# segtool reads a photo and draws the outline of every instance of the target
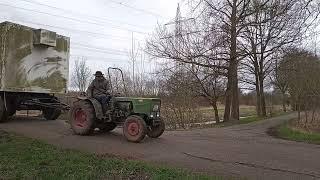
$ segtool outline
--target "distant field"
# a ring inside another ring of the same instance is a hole
[[[240,116],[242,117],[251,116],[256,114],[255,106],[251,106],[241,105],[240,108]],[[214,116],[214,112],[212,107],[201,107],[200,110],[200,112],[207,116],[213,117]],[[224,106],[219,106],[218,108],[219,112],[219,116],[222,117],[224,113]]]
[[[255,106],[241,105],[240,105],[239,109],[240,113],[240,117],[245,117],[256,116],[256,108]],[[202,107],[201,106],[200,111],[206,118],[214,117],[214,112],[212,107]],[[274,105],[276,106],[268,107],[267,108],[267,113],[270,114],[270,113],[275,114],[280,112],[281,110],[281,106],[279,105]],[[220,118],[222,118],[224,114],[224,106],[220,105],[219,107],[218,105],[219,114]]]

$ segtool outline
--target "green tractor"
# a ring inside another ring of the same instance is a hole
[[[118,126],[122,126],[124,136],[131,142],[141,142],[147,134],[151,138],[157,138],[161,136],[165,129],[165,125],[160,116],[160,110],[161,102],[159,98],[148,98],[126,97],[121,97],[113,92],[112,82],[111,81],[110,70],[118,70],[121,74],[123,83],[124,81],[122,69],[116,68],[108,68],[108,74],[110,81],[112,91],[110,100],[107,107],[107,111],[104,115],[102,111],[102,104],[93,98],[84,97],[78,97],[70,112],[70,125],[75,134],[80,135],[90,135],[97,127],[100,131],[107,132],[111,131]]]

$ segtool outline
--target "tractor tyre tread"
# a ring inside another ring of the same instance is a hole
[[[147,133],[147,128],[146,123],[143,118],[137,115],[132,115],[128,117],[127,118],[123,126],[123,133],[127,139],[127,140],[131,142],[138,143],[142,141],[145,137]],[[138,124],[139,126],[139,131],[137,135],[138,136],[133,136],[129,134],[128,129],[130,123],[131,123],[134,122]]]
[[[152,126],[148,128],[148,132],[147,133],[148,137],[153,138],[157,138],[159,137],[164,133],[165,129],[165,124],[163,120],[161,119],[159,126],[155,127],[152,127]]]
[[[96,120],[94,108],[91,103],[85,100],[80,100],[80,101],[75,103],[73,107],[71,108],[70,113],[70,123],[71,127],[75,134],[83,136],[92,134],[94,132],[94,128],[95,120]],[[75,110],[80,109],[78,108],[84,109],[85,112],[89,123],[88,126],[82,129],[75,127],[74,116]]]

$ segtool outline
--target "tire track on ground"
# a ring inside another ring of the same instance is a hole
[[[181,152],[185,155],[189,157],[200,159],[213,162],[217,162],[227,164],[240,165],[255,168],[259,168],[261,169],[275,171],[289,173],[300,175],[310,176],[311,177],[316,178],[320,178],[320,174],[319,174],[312,172],[307,173],[301,172],[297,172],[290,170],[285,169],[275,168],[259,165],[252,163],[236,161],[227,161],[215,159],[210,158],[206,157],[199,156],[184,152]]]

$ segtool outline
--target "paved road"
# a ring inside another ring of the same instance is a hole
[[[49,143],[65,148],[79,149],[100,154],[111,154],[124,157],[143,160],[154,163],[158,163],[185,168],[214,175],[241,177],[246,177],[250,179],[297,179],[301,180],[314,179],[320,179],[320,146],[276,139],[269,136],[265,133],[268,128],[283,122],[296,116],[295,114],[288,115],[259,122],[246,125],[240,125],[223,128],[201,129],[190,131],[167,131],[160,139],[151,139],[147,138],[143,143],[137,144],[127,142],[122,135],[120,128],[110,133],[82,137],[73,135],[67,124],[63,121],[46,121],[38,119],[17,118],[5,124],[0,124],[0,129],[43,140]]]

